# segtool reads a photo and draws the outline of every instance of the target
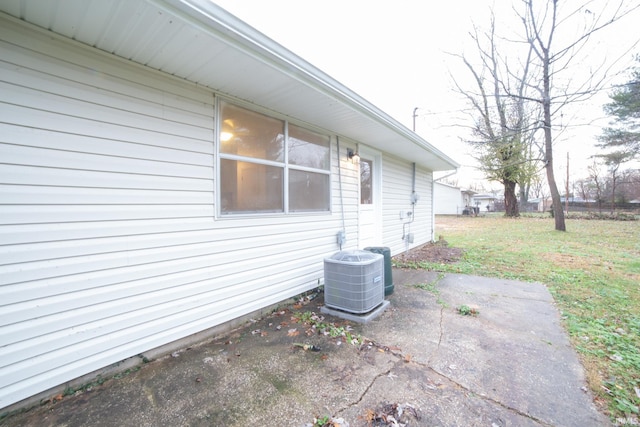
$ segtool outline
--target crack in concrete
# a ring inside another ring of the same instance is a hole
[[[437,302],[441,307],[440,312],[439,329],[439,333],[438,342],[436,347],[430,355],[427,360],[430,361],[437,352],[439,351],[443,336],[443,324],[445,304],[444,306],[439,299],[439,292],[436,290],[435,294]],[[435,289],[439,282],[441,282],[447,275],[443,273],[439,273],[438,277],[431,283]]]
[[[537,302],[547,303],[556,304],[552,301],[550,301],[546,299],[535,298],[531,297],[504,295],[494,294],[496,295],[490,295],[496,297],[515,300],[519,300]]]
[[[439,336],[437,346],[427,359],[427,363],[423,363],[415,361],[410,362],[427,369],[463,390],[479,397],[483,400],[490,402],[499,406],[506,410],[529,419],[544,426],[553,427],[552,425],[530,414],[524,412],[516,408],[511,407],[497,400],[483,394],[470,389],[441,372],[428,365],[440,349],[444,333],[443,327],[445,306],[441,304],[439,327]],[[536,301],[547,302],[546,301],[533,298],[519,297],[515,297],[500,295],[501,297]],[[442,274],[433,282],[433,286],[435,286],[446,277],[446,274]],[[404,355],[396,353],[394,355],[403,359],[404,361]]]
[[[384,349],[399,360],[392,365],[387,371],[375,375],[358,399],[348,404],[344,407],[337,411],[337,415],[352,407],[359,404],[364,398],[378,379],[384,376],[389,376],[396,367],[408,363],[412,363],[416,365],[429,370],[458,388],[474,395],[485,401],[489,402],[517,415],[524,417],[545,427],[554,427],[554,426],[530,414],[508,405],[482,393],[477,392],[462,384],[445,374],[432,367],[428,364],[431,359],[424,363],[409,359],[401,352],[389,350],[390,348],[379,344],[372,341],[375,347]],[[443,334],[442,325],[444,314],[444,306],[441,310],[440,331],[440,336],[437,349],[433,352],[431,356],[435,355],[439,349]]]
[[[396,362],[394,365],[385,372],[380,373],[373,377],[369,384],[365,389],[360,395],[358,399],[348,404],[344,407],[337,411],[336,414],[339,414],[350,408],[359,404],[364,398],[368,393],[378,379],[384,376],[388,376],[395,367],[400,362]]]
[[[441,306],[440,312],[439,329],[439,335],[437,345],[436,347],[431,353],[427,359],[429,363],[438,352],[439,352],[442,340],[444,334],[443,327],[444,313],[445,307]]]
[[[486,401],[496,404],[504,409],[529,419],[546,427],[554,427],[554,426],[532,415],[505,404],[495,399],[473,390],[456,381],[445,374],[428,365],[417,362],[413,362],[431,371],[437,375],[452,383],[461,389],[477,396]]]
[[[444,325],[445,305],[441,304],[439,326],[439,335],[437,345],[428,358],[426,363],[424,363],[409,359],[398,349],[382,345],[372,340],[369,341],[376,347],[384,350],[398,359],[389,369],[374,376],[367,386],[357,399],[337,411],[337,415],[361,403],[374,385],[381,377],[388,376],[400,365],[407,363],[412,363],[429,370],[453,385],[459,389],[472,394],[487,402],[497,405],[505,410],[528,419],[545,427],[554,427],[553,425],[530,414],[506,404],[489,396],[477,392],[458,382],[452,378],[428,365],[439,352],[444,334]],[[436,286],[440,281],[444,279],[446,275],[442,274],[437,279],[432,282],[432,286]],[[522,297],[511,297],[509,298],[546,302],[548,301]]]

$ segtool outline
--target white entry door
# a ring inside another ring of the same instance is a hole
[[[380,155],[366,151],[360,153],[360,193],[359,216],[359,249],[371,246],[382,246],[381,219],[381,178]]]

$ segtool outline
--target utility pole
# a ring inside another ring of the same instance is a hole
[[[415,107],[413,111],[413,129],[412,129],[415,133],[416,127],[416,119],[417,115],[416,113],[419,107]]]

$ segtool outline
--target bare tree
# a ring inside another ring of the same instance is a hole
[[[556,230],[566,231],[564,215],[554,173],[553,142],[553,118],[567,105],[587,99],[603,86],[609,71],[604,67],[604,63],[583,81],[573,82],[569,77],[564,85],[554,84],[554,79],[559,80],[560,73],[566,74],[580,51],[584,49],[592,35],[638,9],[640,4],[625,8],[625,1],[621,0],[616,8],[606,17],[604,13],[596,14],[589,8],[591,2],[581,2],[577,8],[570,10],[563,10],[563,16],[559,15],[559,0],[544,1],[522,0],[524,11],[518,15],[525,29],[527,43],[533,49],[537,67],[540,72],[540,82],[535,87],[538,94],[534,100],[541,105],[543,113],[542,128],[544,132],[544,157],[548,183],[552,199]],[[567,43],[558,46],[557,35],[561,27],[572,22],[582,22],[583,27],[577,35]]]
[[[534,198],[540,199],[541,201],[542,212],[546,211],[547,207],[547,202],[549,195],[547,189],[546,183],[544,177],[537,171],[533,176],[530,182],[530,192]]]
[[[464,62],[473,75],[479,90],[477,94],[466,92],[456,83],[457,89],[468,98],[480,118],[475,124],[474,133],[484,145],[480,145],[484,151],[479,158],[490,178],[505,184],[505,203],[509,212],[509,202],[516,198],[512,194],[515,184],[524,182],[522,178],[517,178],[510,166],[532,161],[521,154],[526,140],[535,141],[533,128],[542,129],[544,137],[539,147],[546,172],[556,230],[566,231],[565,217],[554,171],[553,143],[558,128],[553,126],[557,117],[562,117],[563,107],[586,100],[602,89],[610,74],[611,64],[607,69],[604,58],[601,64],[582,77],[573,78],[580,75],[579,61],[592,35],[639,9],[640,5],[629,0],[619,0],[615,8],[595,13],[590,9],[596,6],[594,1],[580,2],[577,6],[556,0],[521,0],[521,10],[514,10],[524,29],[524,39],[505,41],[520,47],[515,69],[496,48],[495,18],[492,13],[491,27],[482,40],[488,44],[486,49],[476,31],[472,36],[480,53],[481,73],[462,55]],[[535,109],[530,107],[531,103],[538,105]],[[630,49],[638,42],[634,40]]]
[[[583,199],[588,208],[588,202],[591,198],[592,188],[590,181],[587,179],[579,179],[574,183],[574,188],[577,190],[577,194]]]
[[[546,193],[545,188],[544,178],[537,172],[532,178],[530,185],[530,191],[532,195],[536,198],[541,198],[548,197],[547,191]]]
[[[470,35],[478,51],[481,66],[474,66],[464,55],[460,57],[473,77],[478,91],[464,89],[454,80],[459,92],[467,98],[473,108],[474,124],[471,130],[476,139],[468,141],[474,148],[482,171],[488,179],[500,182],[504,187],[505,215],[511,217],[519,216],[518,198],[516,188],[520,186],[522,196],[527,190],[535,169],[531,164],[533,133],[535,129],[530,127],[531,112],[527,105],[526,91],[530,83],[529,65],[534,48],[530,48],[526,60],[518,65],[518,69],[511,68],[507,60],[499,54],[495,32],[495,17],[492,13],[490,31],[480,34],[476,28]],[[510,91],[517,93],[518,97],[508,97]]]
[[[595,191],[595,195],[594,196],[598,206],[598,211],[601,212],[602,211],[602,207],[604,188],[604,183],[602,177],[601,178],[600,166],[596,160],[594,159],[591,165],[588,166],[589,178],[592,184]]]

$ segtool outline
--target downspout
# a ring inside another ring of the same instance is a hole
[[[432,221],[431,228],[431,241],[435,243],[435,186],[436,180],[432,179],[431,188],[431,223]],[[433,170],[431,173],[433,177]]]
[[[413,166],[412,183],[412,194],[416,193],[415,192],[416,180],[416,164],[415,162],[411,165]]]

